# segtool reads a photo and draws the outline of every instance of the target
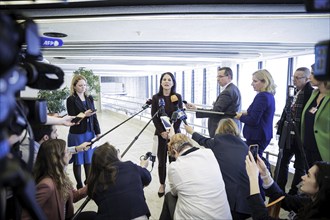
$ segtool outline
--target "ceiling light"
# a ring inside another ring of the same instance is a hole
[[[67,37],[67,34],[56,32],[46,32],[42,34],[45,36],[51,37],[62,38]]]

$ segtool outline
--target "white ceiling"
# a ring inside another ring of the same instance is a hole
[[[306,13],[303,5],[286,6],[270,5],[192,5],[166,6],[130,6],[94,8],[46,9],[33,9],[23,10],[24,14],[34,18],[38,24],[40,34],[47,32],[61,32],[67,34],[67,37],[63,38],[64,46],[57,48],[43,48],[43,56],[53,64],[61,67],[66,72],[71,72],[79,67],[85,67],[97,74],[108,75],[140,75],[170,71],[178,71],[195,67],[213,65],[220,65],[224,62],[240,62],[253,59],[261,59],[311,53],[316,42],[330,38],[330,14]],[[66,59],[59,59],[53,57],[63,57]]]

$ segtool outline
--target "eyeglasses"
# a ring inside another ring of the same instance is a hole
[[[291,78],[294,78],[295,80],[299,80],[307,77],[303,76],[299,77],[297,76],[295,76]]]
[[[226,75],[217,75],[217,79],[218,78],[228,77]]]

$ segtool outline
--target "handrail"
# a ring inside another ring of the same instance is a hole
[[[123,112],[127,115],[131,115],[137,112],[137,110],[145,104],[145,100],[140,98],[133,97],[127,96],[117,96],[105,94],[102,94],[102,100],[106,101],[102,102],[102,106],[107,109],[111,110],[112,109],[117,112]],[[205,123],[202,121],[207,119],[200,119],[202,124],[198,124],[194,123],[195,117],[192,117],[192,123],[190,123],[191,127],[198,128],[198,130],[205,135],[207,134],[203,131],[207,131],[208,127],[201,125]],[[143,119],[149,120],[151,117],[150,109],[140,114],[140,118],[145,118]],[[270,156],[278,157],[279,156],[275,153],[269,151],[265,151],[264,154],[266,154],[266,158],[269,159],[269,155]],[[198,105],[198,106],[206,108],[211,108],[211,106],[202,105]],[[187,110],[187,114],[196,114],[194,113],[196,112]],[[291,160],[292,163],[295,160]],[[184,129],[183,124],[182,127]],[[274,115],[277,116],[279,115]]]

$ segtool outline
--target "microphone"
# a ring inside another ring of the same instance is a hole
[[[160,106],[159,114],[158,114],[165,130],[169,130],[171,127],[170,119],[169,118],[165,111],[164,105],[165,107],[165,102],[163,98],[160,98],[159,101],[159,108]]]
[[[144,110],[148,108],[149,108],[152,103],[152,99],[148,99],[144,105],[143,104],[142,109],[144,109]]]
[[[167,114],[165,112],[165,107],[164,109],[165,103],[165,102],[163,98],[161,98],[159,99],[159,103],[158,103],[160,108],[159,115],[158,113],[159,117],[163,116],[167,116]]]
[[[172,124],[176,122],[178,118],[178,111],[174,111],[171,117],[170,121]]]
[[[184,111],[185,110],[179,109],[177,112],[178,116],[178,120],[179,119],[183,121],[185,125],[189,125],[188,124],[186,121],[187,117]]]
[[[176,112],[179,108],[178,105],[178,101],[179,101],[177,96],[175,94],[170,97],[171,101],[174,105],[175,110]]]
[[[176,122],[178,118],[179,107],[178,106],[178,101],[179,101],[177,96],[175,94],[170,97],[171,101],[174,105],[174,110],[176,110],[172,113],[171,120],[170,120],[172,124]]]
[[[184,100],[182,102],[185,104],[189,103],[188,102]]]

